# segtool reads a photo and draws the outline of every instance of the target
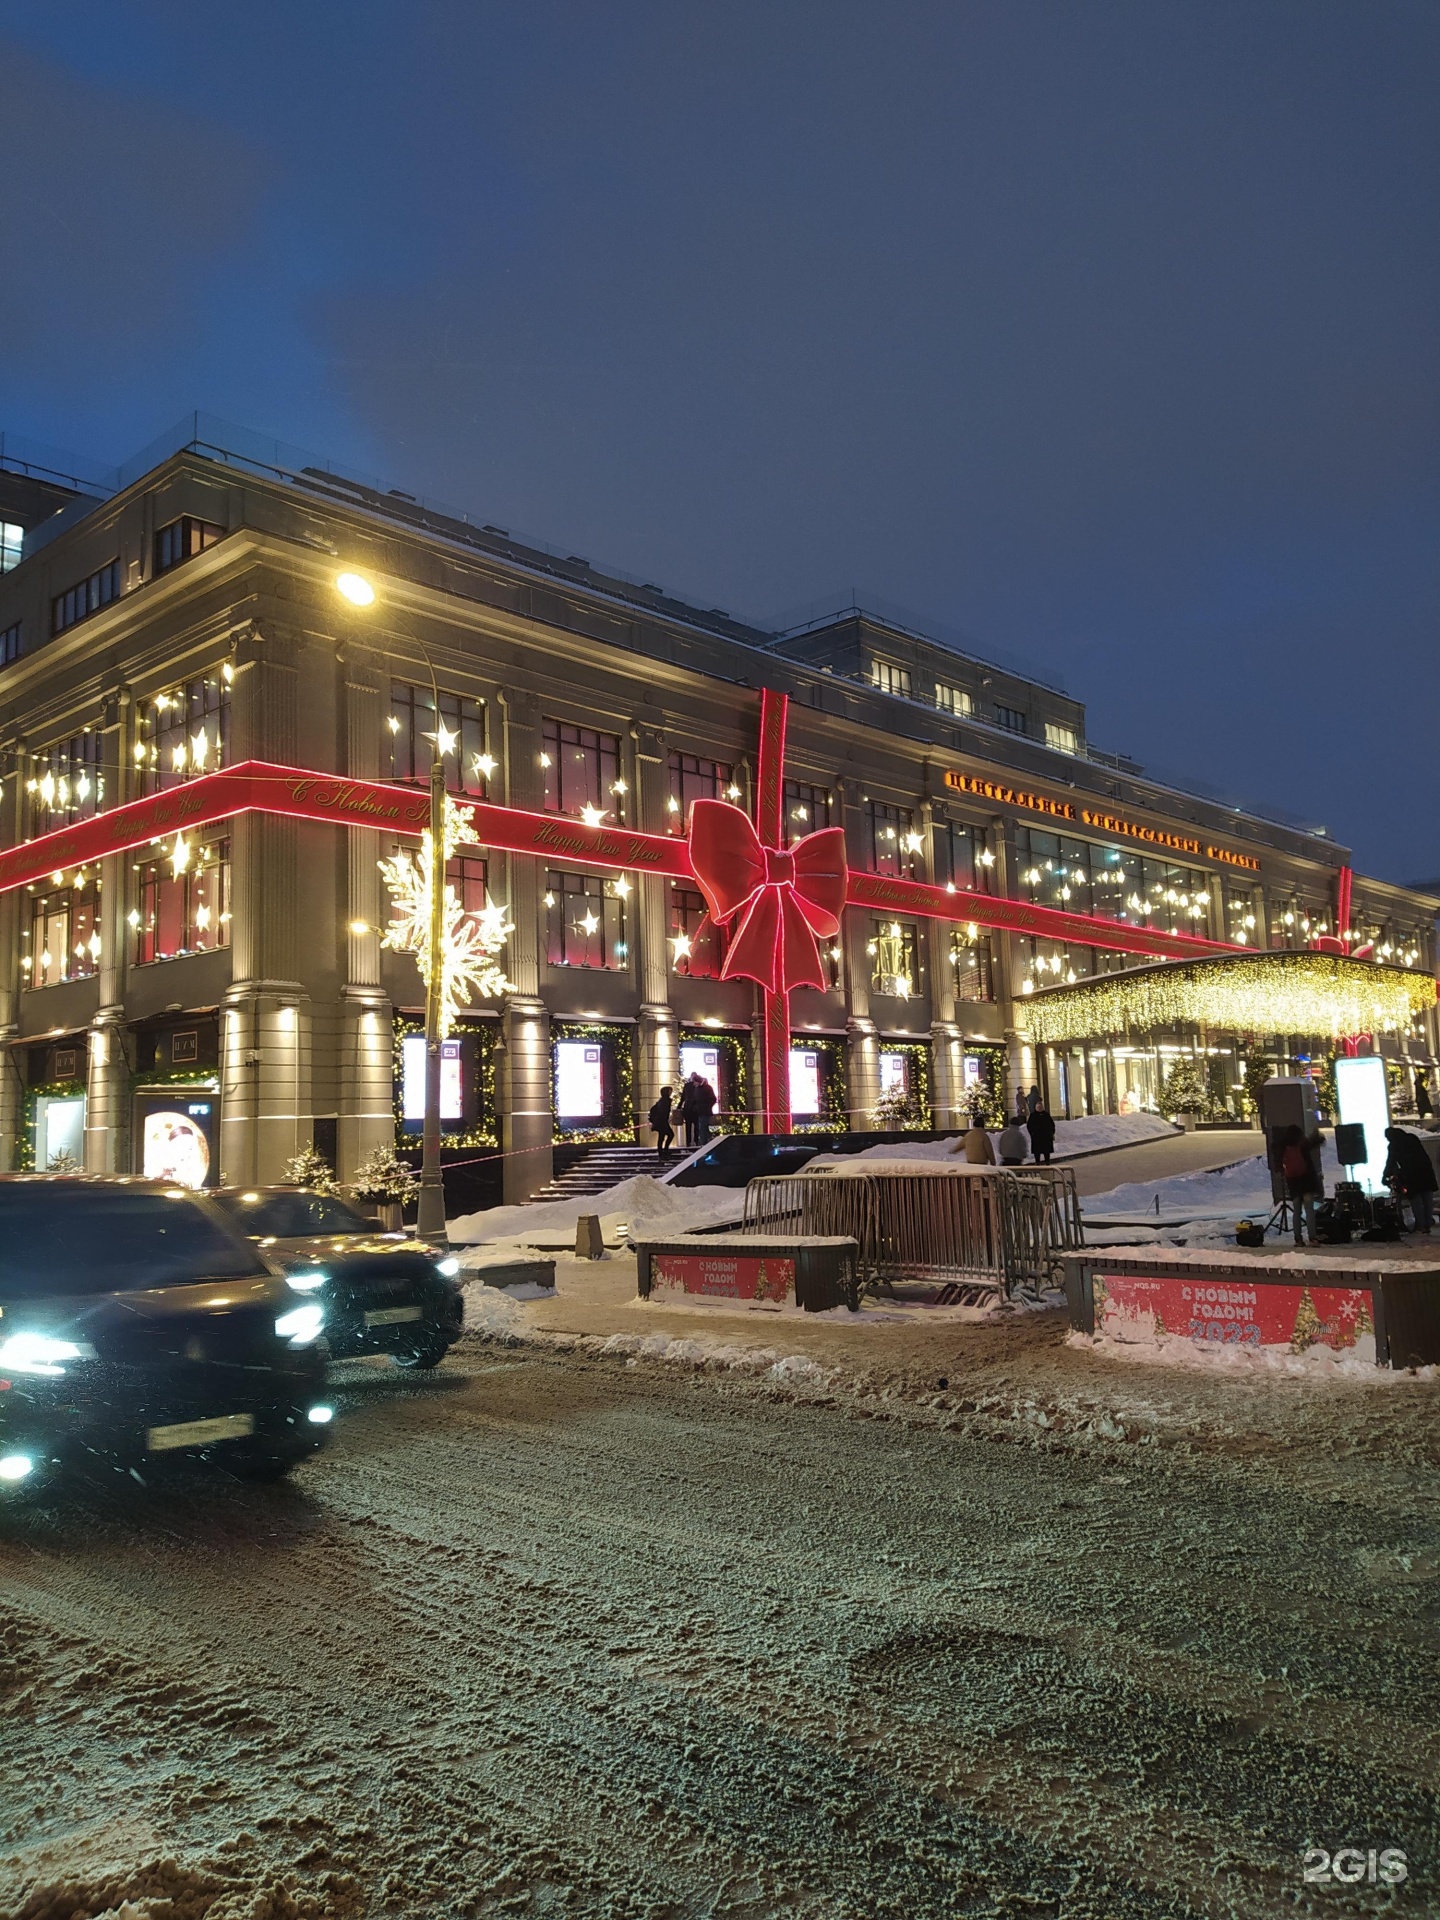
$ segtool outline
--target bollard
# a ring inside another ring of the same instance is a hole
[[[596,1215],[580,1215],[577,1221],[575,1253],[579,1258],[599,1259],[603,1257],[604,1249],[600,1217]]]

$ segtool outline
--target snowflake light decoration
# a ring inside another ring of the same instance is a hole
[[[452,1032],[457,1010],[476,998],[498,998],[512,987],[497,959],[513,927],[504,907],[488,906],[477,914],[466,913],[457,901],[454,888],[446,882],[443,897],[440,1028],[442,1036]],[[424,833],[419,855],[402,851],[378,863],[391,897],[393,918],[382,939],[383,946],[414,955],[428,992],[430,920],[434,863],[431,835]],[[443,867],[461,844],[474,837],[469,829],[474,810],[445,797]]]

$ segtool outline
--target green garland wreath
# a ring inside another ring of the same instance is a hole
[[[475,1044],[479,1118],[470,1126],[455,1122],[442,1122],[442,1144],[449,1147],[498,1146],[498,1118],[496,1062],[496,1038],[492,1021],[466,1020],[462,1015],[451,1038],[470,1038]],[[403,1038],[424,1033],[423,1022],[397,1012],[393,1015],[393,1053],[392,1090],[396,1147],[415,1145],[419,1135],[405,1127],[403,1108]]]

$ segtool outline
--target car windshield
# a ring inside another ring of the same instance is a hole
[[[0,1185],[0,1300],[109,1292],[252,1275],[268,1271],[254,1249],[185,1191],[162,1192],[60,1183]]]
[[[375,1231],[375,1224],[336,1197],[301,1191],[273,1193],[249,1193],[241,1191],[217,1196],[247,1235],[283,1238]]]

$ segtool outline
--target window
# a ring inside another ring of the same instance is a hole
[[[982,827],[950,822],[936,822],[932,828],[935,885],[954,887],[958,890],[989,892],[993,890],[994,857],[988,846],[986,832]]]
[[[909,669],[892,662],[877,658],[870,661],[870,683],[879,690],[895,695],[908,697],[911,692],[911,677]]]
[[[26,949],[21,964],[26,985],[42,987],[95,974],[101,950],[99,927],[100,885],[99,869],[76,871],[73,883],[30,892],[30,922],[26,935]]]
[[[136,904],[128,916],[134,936],[134,963],[145,964],[228,946],[230,939],[229,879],[229,840],[222,838],[198,844],[182,841],[183,864],[178,867],[173,853],[136,864]]]
[[[913,877],[914,856],[920,849],[921,841],[913,826],[913,812],[907,808],[871,801],[868,805],[869,866],[871,871],[882,875]]]
[[[551,871],[546,874],[546,956],[551,965],[620,970],[628,965],[626,906],[630,885],[624,878],[612,879],[596,874]]]
[[[708,918],[704,896],[697,890],[672,882],[669,895],[670,937],[673,972],[682,977],[713,979],[720,978],[725,954],[725,932]]]
[[[871,960],[871,985],[873,991],[906,999],[913,997],[919,987],[918,942],[915,923],[877,919],[872,922],[871,937],[867,944],[867,953]]]
[[[1142,858],[1126,849],[1074,839],[1022,826],[1016,830],[1018,889],[1022,897],[1035,903],[1169,931],[1189,931],[1208,937],[1210,907],[1209,874],[1150,857]]]
[[[950,951],[953,990],[957,999],[968,1002],[990,1002],[994,1000],[994,972],[992,943],[988,937],[969,929],[956,932]]]
[[[1224,886],[1225,904],[1225,937],[1236,944],[1243,945],[1264,944],[1259,926],[1256,893],[1254,888],[1227,881]]]
[[[786,843],[790,844],[808,834],[828,827],[831,823],[831,797],[828,790],[808,783],[786,780],[783,787],[784,832]]]
[[[935,686],[935,704],[939,709],[957,717],[970,716],[974,710],[973,696],[967,691],[938,681]]]
[[[994,710],[996,723],[1002,729],[1018,734],[1028,734],[1028,717],[1020,710],[997,703]]]
[[[24,529],[17,524],[0,522],[0,573],[7,572],[19,564],[22,556]]]
[[[623,822],[625,785],[620,776],[620,743],[618,737],[546,718],[542,729],[543,747],[541,762],[544,775],[544,803],[546,811],[579,815],[587,806],[617,822]]]
[[[667,829],[674,834],[684,832],[688,824],[691,805],[697,798],[738,799],[738,789],[733,788],[731,764],[671,751],[668,760],[669,792],[667,803]]]
[[[110,603],[120,596],[120,563],[118,557],[52,600],[52,633],[57,635]]]
[[[158,530],[154,538],[154,573],[158,576],[213,545],[224,537],[225,529],[216,524],[185,516]]]
[[[455,899],[462,912],[471,915],[480,915],[488,906],[488,862],[484,857],[469,855],[453,857],[446,865],[446,883],[454,889]]]
[[[104,807],[103,736],[96,731],[87,731],[31,757],[31,773],[26,783],[31,832],[36,835],[57,827],[92,817]]]
[[[391,709],[386,723],[391,777],[399,781],[429,783],[432,740],[437,731],[434,689],[394,681],[391,688]],[[455,738],[455,745],[445,762],[447,791],[473,799],[486,798],[487,777],[494,767],[486,751],[484,703],[467,697],[440,692],[439,724]]]
[[[227,759],[230,695],[227,667],[141,702],[138,711],[135,762],[141,790],[146,795],[166,790],[190,778],[220,769]]]
[[[8,664],[20,656],[21,651],[22,623],[18,621],[0,631],[0,665]]]
[[[1069,726],[1047,721],[1045,725],[1045,740],[1047,747],[1075,755],[1079,750],[1078,736],[1075,729]]]

